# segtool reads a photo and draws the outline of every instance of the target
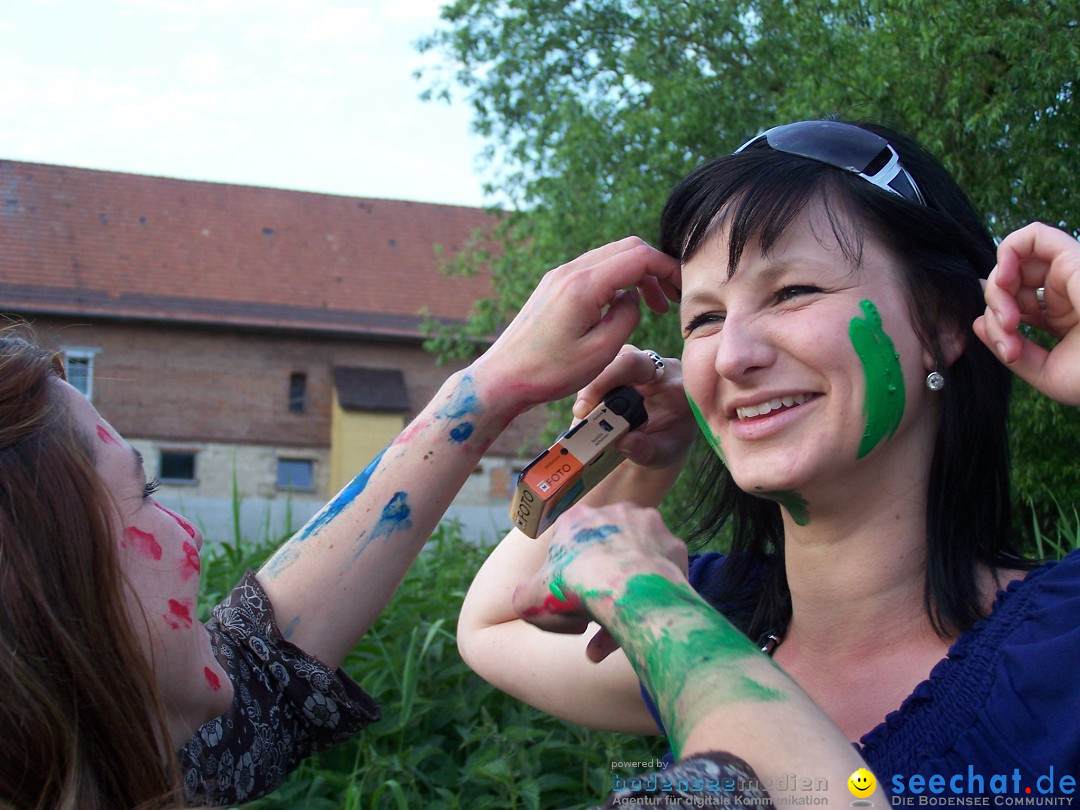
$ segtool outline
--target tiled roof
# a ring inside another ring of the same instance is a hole
[[[458,251],[477,228],[491,223],[491,216],[481,209],[391,200],[367,199],[265,188],[200,182],[0,160],[0,311],[152,320],[371,335],[389,338],[417,336],[424,312],[448,321],[466,318],[471,304],[491,290],[487,277],[445,277],[436,245],[446,257]]]

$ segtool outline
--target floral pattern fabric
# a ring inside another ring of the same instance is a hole
[[[380,717],[377,703],[341,670],[333,671],[284,639],[276,625],[272,604],[250,570],[226,599],[212,611],[213,617],[207,625],[214,653],[234,685],[234,703],[228,712],[204,724],[181,752],[181,769],[188,800],[195,805],[232,804],[251,800],[272,791],[298,763],[308,755],[346,740]]]

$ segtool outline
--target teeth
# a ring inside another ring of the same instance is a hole
[[[746,407],[738,408],[735,413],[740,420],[764,415],[784,407],[791,407],[802,404],[811,398],[812,394],[806,394],[789,395]]]

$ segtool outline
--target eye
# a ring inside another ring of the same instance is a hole
[[[783,302],[790,301],[802,296],[809,295],[822,292],[821,288],[811,285],[789,285],[781,288],[774,293],[774,299],[778,302]]]
[[[159,480],[155,478],[146,483],[143,490],[143,498],[150,498],[159,488],[160,484]]]
[[[701,327],[715,324],[722,325],[726,316],[722,313],[716,312],[706,312],[698,315],[692,318],[684,328],[684,336],[688,336],[693,332]]]

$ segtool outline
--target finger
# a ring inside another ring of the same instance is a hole
[[[645,244],[641,244],[622,250],[590,267],[581,267],[582,271],[587,273],[587,287],[590,291],[591,297],[599,306],[603,306],[612,299],[616,291],[641,284],[649,277],[654,277],[658,282],[669,281],[680,278],[680,269],[678,263],[671,257]]]
[[[593,408],[597,407],[605,394],[614,388],[621,386],[644,386],[656,381],[659,377],[657,365],[652,358],[643,351],[632,345],[627,344],[622,347],[616,357],[604,370],[579,392],[573,408],[575,418],[584,418]]]
[[[586,654],[589,660],[595,663],[599,663],[605,659],[611,654],[620,648],[619,643],[610,635],[606,629],[602,628],[589,640],[586,649]]]
[[[1007,330],[1002,327],[999,316],[988,307],[983,315],[979,316],[973,324],[973,329],[977,337],[1006,365],[1014,361],[1020,355],[1022,339],[1015,329]]]
[[[561,590],[553,586],[548,575],[543,570],[518,584],[512,595],[512,606],[521,619],[550,632],[583,634],[590,620],[575,599],[566,597]]]
[[[670,309],[670,304],[667,296],[658,279],[652,276],[647,276],[638,287],[647,306],[652,310],[660,314],[666,314]]]
[[[999,264],[1003,258],[1018,265],[1033,259],[1049,264],[1061,255],[1077,250],[1077,240],[1065,232],[1041,223],[1036,222],[1019,229],[1004,238],[998,248]]]

